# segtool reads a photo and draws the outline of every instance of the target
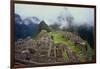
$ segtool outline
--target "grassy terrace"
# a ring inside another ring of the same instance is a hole
[[[72,52],[78,56],[80,61],[83,61],[84,58],[82,57],[84,56],[82,52],[82,50],[81,52],[79,48],[75,46],[76,45],[71,42],[71,41],[64,38],[62,33],[54,32],[50,32],[49,35],[54,37],[53,38],[54,43],[60,43],[64,44],[70,48],[72,49],[70,50],[74,51]],[[67,60],[68,60],[68,56],[66,52],[64,52],[63,56],[64,54],[64,59]],[[80,54],[81,54],[81,55],[80,56]]]

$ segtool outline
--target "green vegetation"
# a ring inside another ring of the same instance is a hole
[[[73,52],[79,52],[79,49],[75,46],[76,45],[71,42],[71,41],[64,38],[63,37],[62,33],[54,32],[50,32],[49,35],[53,36],[54,43],[60,43],[64,44],[72,49]]]
[[[87,42],[87,57],[89,58],[87,58],[90,62],[92,59],[93,54],[94,56],[93,51],[89,44]]]
[[[77,56],[78,56],[79,61],[84,61],[85,60],[84,57],[85,57],[84,52],[82,52],[77,46],[76,47],[74,43],[73,43],[69,40],[64,38],[63,35],[64,33],[53,32],[49,32],[49,35],[52,36],[53,36],[53,40],[55,44],[59,43],[64,44],[71,49],[73,53]],[[63,56],[64,54],[64,60],[68,60],[68,56],[66,52],[64,52]]]
[[[40,31],[43,30],[47,30],[45,31],[50,32],[51,31],[47,24],[46,25],[45,21],[41,21],[39,25],[38,33],[42,32]]]
[[[82,49],[84,48],[81,48],[73,43],[72,41],[71,43],[71,40],[65,37],[64,36],[64,35],[69,35],[67,36],[72,35],[71,39],[72,38],[78,37],[76,34],[76,37],[73,33],[69,32],[56,31],[48,32],[44,30],[41,31],[43,32],[40,32],[38,36],[35,38],[39,38],[45,34],[48,34],[50,37],[51,35],[51,37],[53,40],[54,44],[63,44],[60,46],[64,45],[69,48],[70,48],[70,49],[75,57],[77,58],[79,62],[84,62],[93,60],[92,59],[93,53],[91,48],[87,42],[85,41],[83,41],[87,43],[86,44],[87,49],[85,53]],[[62,55],[63,55],[64,62],[65,61],[70,62],[69,59],[70,59],[67,51],[65,49]],[[66,33],[67,33],[68,34],[66,34]],[[69,36],[69,38],[70,38],[70,37]],[[80,37],[80,39],[81,39],[81,38]],[[80,41],[79,40],[79,42],[80,42]]]
[[[64,61],[69,61],[68,55],[67,54],[65,50],[63,54],[64,58]]]

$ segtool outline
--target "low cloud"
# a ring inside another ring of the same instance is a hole
[[[19,13],[17,14],[21,15],[22,19],[24,19],[28,17],[36,16],[37,17],[41,19],[39,20],[45,20],[48,25],[50,25],[54,23],[57,23],[61,25],[61,29],[63,27],[68,27],[68,23],[69,23],[66,19],[69,17],[73,17],[73,23],[71,24],[79,26],[82,25],[86,23],[87,25],[92,26],[94,22],[94,9],[92,8],[86,8],[72,7],[64,7],[50,6],[39,5],[35,5],[21,4],[15,4],[15,13]],[[58,18],[59,17],[61,18],[60,22]]]

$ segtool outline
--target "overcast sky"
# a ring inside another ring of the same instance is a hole
[[[74,22],[77,24],[88,23],[89,25],[93,25],[92,24],[94,21],[94,8],[84,8],[80,7],[82,8],[76,7],[66,7],[68,6],[64,7],[54,6],[39,5],[25,4],[15,4],[15,13],[19,14],[22,18],[23,19],[27,18],[25,17],[30,17],[35,16],[46,21],[48,24],[52,24],[52,23],[57,21],[57,16],[62,15],[72,15],[74,18]],[[67,11],[65,11],[65,8],[67,8]]]

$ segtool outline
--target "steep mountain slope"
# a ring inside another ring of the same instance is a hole
[[[16,49],[15,53],[16,52],[15,56],[15,60],[18,62],[36,65],[41,64],[41,65],[44,64],[54,64],[58,63],[56,64],[63,63],[79,63],[83,62],[92,61],[93,55],[92,50],[86,41],[85,41],[78,36],[70,32],[54,31],[56,32],[51,31],[53,32],[48,32],[45,30],[41,30],[41,31],[34,40],[34,37],[33,39],[30,37],[31,38],[27,37],[26,39],[18,41],[14,44],[17,45],[14,47],[16,47],[15,51]]]
[[[15,60],[17,65],[17,62],[19,66],[21,64],[30,65],[34,65],[51,64],[68,63],[74,63],[89,62],[93,61],[93,55],[94,57],[93,51],[89,44],[89,42],[84,39],[83,40],[84,37],[91,39],[87,36],[88,32],[88,31],[83,32],[81,31],[85,29],[80,29],[77,31],[81,33],[80,34],[76,35],[75,33],[66,31],[66,30],[64,31],[60,29],[56,28],[52,28],[57,26],[58,25],[53,25],[51,30],[51,27],[46,24],[45,21],[41,21],[36,17],[30,17],[23,20],[21,19],[20,15],[16,14],[15,15],[15,40],[16,38],[15,45]],[[85,35],[84,36],[81,36],[81,35]],[[92,34],[90,37],[93,36]]]
[[[70,49],[75,56],[77,56],[78,60],[81,62],[85,62],[89,60],[93,60],[89,57],[92,57],[93,54],[92,54],[88,53],[88,49],[90,53],[91,52],[92,53],[92,50],[86,41],[83,40],[78,36],[70,32],[65,32],[67,33],[59,31],[57,32],[50,32],[49,35],[53,37],[53,40],[55,44],[62,43],[60,44],[65,44],[69,49],[70,47]],[[90,55],[88,58],[87,55]],[[68,60],[71,59],[70,57]],[[71,53],[70,52],[70,54],[71,54]]]
[[[38,29],[38,25],[39,19],[37,17],[33,17],[27,18],[23,20],[21,19],[20,15],[16,14],[15,15],[15,40],[17,41],[19,39],[23,39],[29,36],[31,37],[36,36],[37,31]]]
[[[41,30],[47,30],[45,31],[50,32],[51,31],[49,27],[45,22],[46,21],[41,21],[39,24],[38,32],[41,32]]]

